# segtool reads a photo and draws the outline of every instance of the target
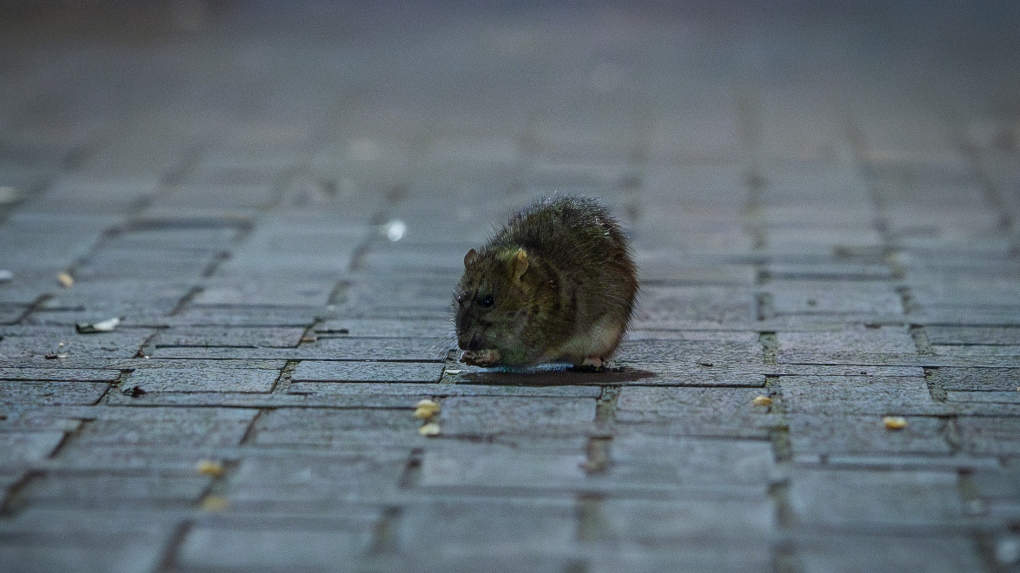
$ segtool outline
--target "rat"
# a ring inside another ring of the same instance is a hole
[[[558,196],[533,202],[514,215],[480,250],[470,249],[464,257],[465,271],[455,291],[455,320],[458,344],[464,352],[461,362],[479,366],[527,367],[552,362],[568,362],[577,367],[602,368],[617,348],[630,321],[638,288],[637,268],[621,226],[599,202],[588,197]]]

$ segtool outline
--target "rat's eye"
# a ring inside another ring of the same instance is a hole
[[[478,304],[484,308],[488,308],[494,306],[494,300],[491,295],[487,295],[478,299]]]

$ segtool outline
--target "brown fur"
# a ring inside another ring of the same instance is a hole
[[[612,356],[629,322],[638,285],[637,270],[621,228],[602,205],[589,198],[559,197],[533,203],[518,213],[480,250],[470,250],[465,257],[465,271],[456,291],[456,323],[459,347],[466,351],[464,361],[481,365],[524,366],[556,361],[599,365]]]

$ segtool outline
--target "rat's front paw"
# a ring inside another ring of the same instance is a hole
[[[461,358],[461,362],[471,365],[482,367],[492,366],[498,363],[501,357],[499,351],[495,349],[489,349],[474,352],[470,351],[465,351]]]

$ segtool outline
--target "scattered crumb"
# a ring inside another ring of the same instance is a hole
[[[905,418],[901,417],[892,416],[888,416],[883,418],[883,423],[884,427],[888,430],[901,430],[907,427],[907,422]]]
[[[300,339],[300,343],[313,343],[317,341],[317,336],[313,335],[307,335],[309,336],[304,336]]]
[[[764,395],[760,395],[755,397],[752,401],[753,405],[767,407],[772,405],[773,400],[769,397]]]
[[[94,323],[76,323],[76,331],[81,334],[112,332],[119,324],[121,320],[119,317],[114,317],[106,320]]]
[[[196,465],[196,472],[202,475],[206,475],[216,477],[222,476],[225,470],[223,466],[219,461],[205,459],[200,461]]]
[[[57,280],[62,287],[66,288],[70,288],[74,285],[74,280],[72,276],[66,272],[61,272],[56,276]]]
[[[440,405],[435,401],[427,399],[423,399],[416,404],[414,416],[424,420],[428,420],[440,412]]]
[[[207,495],[201,502],[200,506],[203,510],[212,512],[221,511],[227,508],[230,502],[225,497],[214,495]]]
[[[462,370],[458,369],[446,369],[445,372],[452,375],[458,374],[462,372]]]
[[[419,433],[424,436],[434,436],[439,435],[440,431],[440,427],[438,423],[431,422],[425,424],[419,429]]]

